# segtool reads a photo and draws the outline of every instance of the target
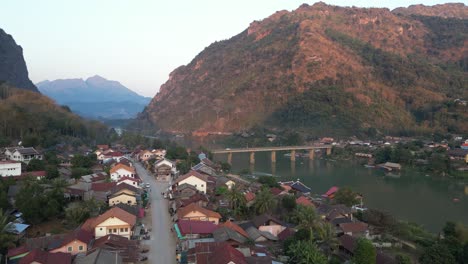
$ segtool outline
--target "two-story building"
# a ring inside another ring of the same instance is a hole
[[[90,218],[83,224],[82,228],[86,230],[93,231],[96,239],[111,234],[118,235],[130,239],[133,233],[133,229],[135,225],[136,221],[136,216],[129,213],[122,209],[118,207],[112,207],[111,209],[102,214],[95,218]]]
[[[136,174],[135,169],[132,167],[127,166],[123,164],[117,164],[117,165],[111,168],[110,171],[111,180],[113,181],[117,181],[121,178],[126,177],[134,178]]]
[[[175,185],[177,186],[181,185],[185,183],[193,186],[199,191],[206,194],[207,190],[208,176],[192,170],[186,174],[181,176],[175,181]]]
[[[14,148],[6,148],[4,153],[7,159],[10,160],[16,161],[23,162],[27,164],[33,159],[43,160],[43,155],[36,150],[32,147],[16,147]]]

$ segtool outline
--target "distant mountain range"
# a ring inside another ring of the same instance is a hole
[[[118,82],[109,80],[97,75],[84,80],[82,79],[61,79],[53,81],[43,81],[36,84],[40,92],[52,98],[59,104],[69,106],[72,111],[84,117],[98,119],[123,119],[134,118],[138,113],[142,111],[152,98],[144,97],[132,91]]]
[[[0,30],[0,82],[5,82],[15,87],[28,90],[35,92],[38,92],[37,88],[34,85],[29,79],[28,75],[28,71],[26,65],[23,55],[23,51],[21,46],[17,45],[13,37],[1,29]]]

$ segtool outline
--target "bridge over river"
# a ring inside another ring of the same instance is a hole
[[[255,163],[255,152],[271,152],[271,161],[276,163],[276,151],[291,151],[291,161],[295,161],[296,157],[296,150],[309,150],[309,159],[314,160],[315,150],[325,150],[327,155],[330,155],[332,147],[331,145],[308,145],[306,146],[290,146],[268,147],[264,147],[242,148],[230,148],[214,150],[211,152],[214,154],[228,154],[228,163],[231,164],[232,162],[232,157],[233,153],[250,153],[250,163],[253,164]]]

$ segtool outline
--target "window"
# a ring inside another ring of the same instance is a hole
[[[102,228],[100,228],[100,231],[102,231]]]
[[[83,246],[79,246],[79,251],[83,251]]]
[[[124,228],[120,228],[120,232],[124,232]]]
[[[194,187],[197,187],[197,184],[195,184]]]
[[[203,183],[201,186],[202,187],[204,187]]]
[[[117,228],[114,228],[113,231],[115,233],[117,233]]]
[[[125,228],[125,232],[128,232],[128,228]]]
[[[67,250],[68,252],[72,252],[73,248],[72,247],[68,247]]]
[[[109,229],[108,232],[110,235],[112,233],[112,229]]]

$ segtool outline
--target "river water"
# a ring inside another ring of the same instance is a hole
[[[249,165],[249,153],[234,153],[232,160],[232,171],[236,173],[246,169],[252,171],[277,175],[279,180],[294,180],[298,179],[311,188],[313,193],[323,194],[332,186],[342,187],[347,186],[364,195],[364,205],[369,208],[374,208],[387,211],[399,219],[418,223],[422,225],[428,230],[435,233],[441,230],[446,221],[458,221],[468,225],[468,187],[464,183],[448,179],[433,178],[414,171],[404,170],[399,176],[387,176],[381,171],[367,168],[349,161],[330,161],[319,159],[311,161],[307,158],[297,158],[295,162],[291,162],[289,157],[282,156],[287,152],[277,152],[277,160],[276,165],[272,166],[269,152],[257,152],[255,156],[255,163],[253,167]],[[214,160],[227,161],[227,154],[216,154]],[[460,199],[454,203],[454,198]]]

